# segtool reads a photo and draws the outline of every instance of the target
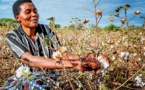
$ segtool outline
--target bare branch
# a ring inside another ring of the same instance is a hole
[[[101,0],[100,0],[96,3],[96,7],[100,2]]]
[[[92,13],[94,13],[94,12],[84,7],[82,7],[83,9],[88,11]]]

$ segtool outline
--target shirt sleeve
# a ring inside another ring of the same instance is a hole
[[[6,35],[6,40],[11,49],[13,53],[16,58],[17,59],[21,59],[19,58],[23,55],[21,54],[25,54],[23,53],[30,51],[24,46],[26,45],[22,44],[22,42],[16,34],[12,31],[7,34]]]

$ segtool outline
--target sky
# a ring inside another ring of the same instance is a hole
[[[94,14],[82,8],[83,7],[84,7],[90,10],[94,11],[94,6],[92,2],[92,0],[32,0],[38,10],[39,16],[40,16],[39,21],[39,23],[44,24],[49,24],[48,18],[54,16],[56,21],[55,22],[56,24],[60,24],[62,27],[70,25],[70,21],[72,21],[72,18],[78,18],[82,20],[86,18],[87,19],[89,20],[88,25],[95,25],[95,19]],[[142,25],[144,21],[140,16],[145,16],[145,11],[144,13],[145,7],[145,0],[101,0],[101,2],[97,5],[96,10],[101,9],[103,10],[103,15],[101,20],[99,24],[99,27],[104,27],[112,23],[109,21],[110,14],[111,14],[115,13],[115,9],[119,7],[120,6],[125,6],[123,5],[128,4],[132,7],[127,10],[127,17],[129,21],[134,15],[134,11],[137,10],[141,11],[141,14],[137,16],[129,23],[130,25],[135,24],[133,25],[141,26]],[[12,7],[13,3],[17,0],[0,0],[0,19],[3,18],[13,18]],[[115,17],[114,18],[114,22],[112,22],[114,24],[118,26],[122,25],[121,24],[120,19]],[[123,18],[124,16],[124,14],[122,10],[120,13],[120,14]],[[98,0],[96,0],[97,3]]]

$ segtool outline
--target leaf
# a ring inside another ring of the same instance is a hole
[[[20,85],[21,87],[22,83],[18,83],[14,88],[17,89]]]
[[[114,71],[114,67],[109,67],[108,70],[110,71]]]
[[[104,76],[102,76],[106,79],[104,80],[109,80],[110,79],[110,75],[104,74]]]
[[[73,42],[69,42],[68,44],[69,46],[73,46]]]
[[[81,50],[77,52],[75,52],[76,55],[81,56],[82,52]]]
[[[52,40],[49,38],[45,38],[44,41],[45,44],[48,45],[54,44],[53,40]]]
[[[113,54],[117,54],[117,53],[116,49],[113,53]]]
[[[144,76],[145,75],[145,71],[141,71],[140,73]]]
[[[79,75],[81,77],[85,74],[82,72],[80,72]]]
[[[34,77],[31,77],[27,79],[30,81],[34,80]]]
[[[31,74],[30,70],[29,72],[22,74],[22,77],[27,77]]]
[[[77,89],[75,90],[82,90],[82,86],[83,85],[79,84]]]
[[[120,76],[120,82],[123,83],[125,81],[123,76]]]
[[[108,90],[108,89],[105,85],[101,83],[99,86],[99,90]]]
[[[131,87],[132,85],[133,84],[129,83],[125,85],[127,88]]]
[[[2,85],[5,87],[9,86],[10,84],[6,82]]]
[[[129,4],[125,4],[124,7],[125,11],[126,10],[131,7]]]
[[[116,59],[114,62],[115,65],[119,63],[118,59],[117,61]]]
[[[115,11],[118,12],[124,7],[121,6],[117,8],[116,7]]]
[[[90,51],[94,54],[97,53],[93,50]]]
[[[121,9],[117,8],[115,10],[116,12],[120,12],[118,11]]]

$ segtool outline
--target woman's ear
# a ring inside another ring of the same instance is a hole
[[[19,16],[17,15],[16,14],[15,18],[17,22],[20,22]]]

